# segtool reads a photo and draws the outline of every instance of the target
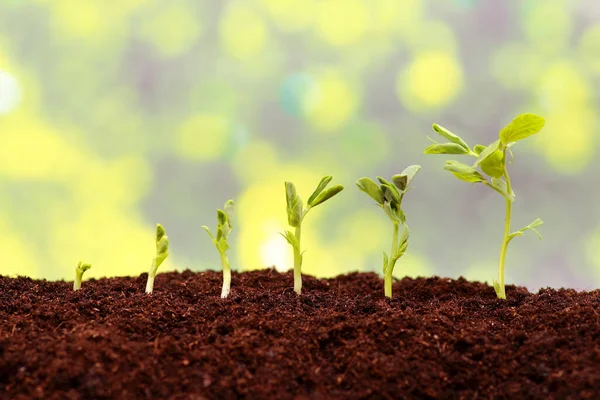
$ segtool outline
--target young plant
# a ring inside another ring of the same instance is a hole
[[[290,182],[285,182],[288,222],[291,227],[295,228],[294,234],[289,230],[282,234],[288,242],[293,247],[294,265],[294,290],[297,294],[301,294],[302,284],[302,277],[301,272],[303,257],[303,253],[301,250],[301,245],[302,223],[305,217],[312,208],[332,198],[344,189],[342,185],[337,185],[327,189],[327,187],[332,180],[332,176],[324,176],[317,187],[309,198],[305,208],[299,195],[297,195],[295,185]]]
[[[389,218],[393,225],[393,234],[391,251],[389,255],[384,251],[383,257],[384,291],[385,297],[392,298],[392,275],[396,262],[405,254],[408,244],[410,231],[406,223],[406,218],[402,208],[402,201],[406,192],[412,188],[409,186],[412,180],[421,168],[419,165],[411,165],[404,170],[401,174],[393,175],[392,180],[393,184],[381,177],[377,177],[379,184],[367,177],[360,178],[356,183],[359,189],[371,197],[379,205]],[[400,225],[403,227],[402,234],[399,237]]]
[[[234,201],[229,199],[225,204],[223,211],[220,209],[217,210],[217,223],[216,238],[207,226],[202,227],[208,234],[211,238],[220,255],[221,262],[223,270],[223,283],[221,295],[221,298],[227,298],[230,291],[231,277],[231,271],[229,261],[226,253],[229,248],[228,242],[227,240],[232,230],[232,225]]]
[[[75,278],[73,286],[73,290],[76,291],[81,289],[82,281],[82,279],[84,272],[91,268],[91,264],[85,263],[81,261],[79,261],[75,271]]]
[[[433,130],[440,135],[450,141],[450,143],[435,143],[425,149],[424,154],[448,154],[467,155],[477,158],[472,167],[452,160],[446,162],[445,169],[449,171],[459,179],[473,184],[482,183],[499,193],[505,200],[505,219],[504,234],[500,253],[498,271],[498,280],[493,281],[494,288],[498,298],[506,299],[504,274],[506,253],[508,245],[513,238],[523,235],[525,231],[530,230],[537,234],[541,240],[541,234],[535,229],[544,223],[538,218],[523,228],[511,233],[511,219],[512,207],[515,197],[507,167],[507,155],[510,154],[512,161],[514,158],[511,149],[517,142],[538,133],[544,126],[545,120],[541,117],[534,114],[526,113],[518,116],[499,132],[499,139],[487,146],[477,144],[472,150],[463,139],[437,124],[433,124]]]
[[[156,244],[156,254],[152,262],[148,275],[147,283],[146,288],[146,293],[150,295],[153,291],[154,282],[158,268],[164,261],[168,257],[169,251],[169,241],[167,236],[165,230],[162,225],[158,224],[157,223],[155,240]]]

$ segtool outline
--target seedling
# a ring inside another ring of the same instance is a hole
[[[517,142],[537,133],[544,127],[545,120],[541,117],[534,114],[526,113],[518,116],[499,132],[499,139],[487,146],[477,144],[472,150],[463,139],[437,124],[433,124],[433,130],[440,135],[450,141],[450,143],[435,143],[425,149],[424,154],[453,154],[474,156],[476,160],[472,167],[452,160],[447,161],[444,168],[449,171],[459,179],[471,183],[482,183],[494,190],[504,197],[506,205],[506,212],[504,234],[499,258],[498,279],[493,281],[495,292],[499,298],[506,299],[504,274],[506,253],[508,245],[513,238],[523,235],[525,231],[530,230],[537,234],[540,239],[542,238],[536,228],[542,225],[543,221],[538,218],[523,228],[511,233],[511,221],[512,205],[515,199],[515,194],[513,190],[507,168],[507,152],[514,159],[511,149]]]
[[[168,257],[169,251],[169,241],[167,236],[165,230],[161,224],[157,224],[156,231],[156,236],[155,240],[156,244],[156,254],[152,262],[148,275],[147,283],[146,288],[146,293],[151,294],[153,291],[154,282],[158,268],[164,261]]]
[[[392,274],[397,261],[403,256],[407,249],[408,245],[410,232],[406,222],[406,218],[402,208],[402,201],[406,192],[411,189],[410,184],[412,180],[421,168],[419,165],[411,165],[404,170],[401,174],[393,175],[392,180],[393,184],[381,177],[377,177],[379,184],[367,177],[360,178],[356,183],[359,189],[371,197],[386,214],[393,224],[393,234],[391,251],[389,255],[384,251],[383,257],[384,291],[385,297],[392,298]],[[400,225],[403,227],[402,235],[399,237]]]
[[[81,261],[79,261],[76,268],[75,273],[75,278],[73,286],[73,290],[76,291],[81,289],[82,281],[82,279],[84,272],[91,268],[91,264],[85,263]]]
[[[217,210],[217,223],[216,238],[207,226],[202,227],[208,234],[211,238],[220,255],[221,262],[223,270],[223,283],[221,295],[221,298],[227,298],[230,291],[231,277],[231,271],[229,261],[226,253],[229,248],[228,242],[227,240],[232,230],[232,225],[234,201],[229,199],[225,204],[223,211],[220,209]]]
[[[288,222],[291,227],[296,228],[294,233],[288,230],[282,234],[288,242],[293,247],[294,263],[294,290],[297,294],[301,294],[302,284],[302,278],[301,271],[303,259],[303,253],[301,250],[301,243],[302,223],[305,217],[312,208],[332,198],[344,189],[342,185],[337,185],[327,189],[327,187],[332,180],[332,176],[324,176],[317,187],[308,200],[305,208],[299,195],[297,195],[295,185],[290,182],[285,182]]]

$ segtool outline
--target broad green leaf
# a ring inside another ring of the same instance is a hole
[[[473,149],[474,153],[478,155],[479,156],[482,151],[487,147],[485,146],[480,144],[476,144]]]
[[[312,207],[314,201],[317,197],[327,186],[331,181],[332,180],[332,176],[324,176],[315,190],[309,198],[307,204]]]
[[[522,140],[539,132],[545,126],[545,119],[539,116],[531,113],[525,113],[518,116],[514,119],[505,127],[500,131],[499,135],[500,139],[505,146],[512,142],[516,142]]]
[[[482,171],[488,175],[494,178],[501,178],[504,174],[505,169],[504,162],[504,155],[502,151],[498,150],[494,152],[484,160],[479,165]]]
[[[405,191],[407,187],[408,187],[415,176],[419,171],[422,167],[419,165],[411,165],[404,170],[401,174],[395,175],[391,178],[396,187],[402,191]]]
[[[285,232],[281,234],[295,250],[297,248],[299,244],[297,239],[296,237],[291,231],[287,230]]]
[[[362,191],[368,195],[378,203],[378,204],[383,205],[384,200],[383,193],[378,184],[368,177],[364,177],[359,179],[356,183],[357,187]]]
[[[303,204],[300,196],[296,195],[291,207],[287,210],[288,214],[288,222],[290,226],[294,227],[298,227],[301,223],[303,211]]]
[[[456,161],[451,160],[446,162],[444,169],[445,169],[453,173],[454,176],[461,180],[472,183],[481,182],[486,182],[485,178],[474,168]]]
[[[544,222],[539,218],[537,218],[537,219],[527,226],[519,230],[514,232],[509,235],[509,240],[510,240],[517,236],[523,236],[525,231],[530,230],[534,232],[539,237],[540,241],[542,238],[541,234],[538,232],[536,228],[544,224]]]
[[[424,154],[458,154],[462,155],[469,154],[468,150],[458,144],[450,143],[445,143],[443,144],[433,144],[429,146],[424,150]]]
[[[445,128],[439,125],[434,123],[432,126],[433,130],[440,135],[447,139],[451,142],[455,144],[457,144],[464,148],[467,152],[471,152],[469,147],[463,139],[458,136],[459,135],[454,134]]]
[[[286,194],[287,209],[289,210],[293,208],[295,199],[297,195],[295,185],[291,182],[285,182]]]
[[[324,191],[315,198],[312,204],[313,207],[318,205],[328,200],[336,195],[341,192],[344,188],[342,185],[336,185]]]
[[[496,178],[492,178],[490,183],[488,185],[502,195],[503,197],[513,203],[515,199],[515,195],[512,189],[510,195],[508,192],[507,182],[502,179]]]
[[[477,167],[484,161],[498,150],[500,146],[500,140],[497,140],[491,144],[486,147],[480,154],[477,160],[474,165],[474,167]]]
[[[208,226],[202,226],[202,227],[207,233],[211,238],[214,242],[215,240],[215,238]]]

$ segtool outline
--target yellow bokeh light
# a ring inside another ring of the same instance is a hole
[[[303,103],[303,108],[312,127],[322,133],[339,133],[339,129],[352,117],[359,105],[359,95],[353,84],[338,71],[327,71],[317,77],[316,92],[309,95]]]
[[[263,17],[253,8],[245,6],[243,2],[233,2],[228,5],[220,23],[220,36],[225,52],[231,56],[241,59],[250,59],[256,57],[263,51],[266,46],[268,38],[267,28]]]
[[[523,27],[525,35],[532,47],[540,52],[554,54],[563,50],[568,46],[573,28],[572,19],[570,11],[570,2],[566,0],[545,0],[543,1],[530,2],[530,9],[524,14],[523,21]]]
[[[369,12],[365,2],[360,0],[323,0],[318,3],[318,13],[316,25],[317,34],[321,37],[328,43],[335,46],[345,46],[357,43],[365,34],[369,26],[368,16]]]
[[[272,20],[277,26],[281,30],[285,32],[294,32],[302,30],[310,26],[314,21],[316,12],[315,11],[318,5],[318,0],[261,0],[261,2],[270,14]]]
[[[579,54],[585,65],[592,73],[600,75],[600,24],[592,26],[583,32],[582,36],[581,36],[578,48]]]
[[[178,154],[190,160],[199,161],[209,161],[217,159],[225,153],[229,145],[231,130],[229,121],[227,117],[219,114],[199,114],[191,117],[184,122],[177,133],[175,144]]]
[[[277,158],[277,150],[274,145],[266,141],[255,141],[250,143],[235,154],[233,161],[233,167],[236,174],[242,182],[249,182],[260,181],[263,177],[268,176],[268,173],[276,168]]]
[[[463,84],[463,73],[458,59],[449,53],[438,51],[419,53],[410,64],[398,74],[396,86],[398,95],[404,106],[409,109],[417,112],[432,108],[440,108],[449,104],[459,93]]]
[[[27,241],[23,238],[14,233],[14,229],[10,229],[0,214],[0,230],[2,233],[2,248],[7,250],[2,251],[2,264],[0,267],[0,275],[9,276],[27,276],[35,278],[41,278],[45,276],[44,271],[40,271],[39,257],[34,244]]]
[[[546,65],[544,57],[526,44],[518,42],[506,44],[493,54],[490,65],[491,74],[497,79],[506,87],[512,89],[530,89],[536,85]],[[519,59],[519,63],[514,61]]]
[[[171,2],[169,3],[163,3],[164,6],[156,8],[152,15],[142,20],[140,28],[140,36],[154,45],[163,55],[168,56],[178,55],[187,51],[191,48],[203,32],[203,27],[199,20],[199,16],[195,15],[191,9],[180,3]]]
[[[408,48],[413,54],[431,51],[438,51],[452,53],[458,51],[458,41],[450,25],[441,21],[424,21],[413,29],[406,33],[405,37],[405,41]]]

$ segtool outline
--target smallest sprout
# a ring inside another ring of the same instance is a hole
[[[158,268],[164,261],[168,257],[169,253],[169,242],[168,237],[165,230],[161,224],[157,224],[156,233],[156,255],[153,260],[151,267],[148,274],[148,278],[146,288],[146,293],[150,295],[153,291],[154,282]]]
[[[91,264],[85,263],[81,261],[79,261],[76,268],[75,274],[75,278],[73,286],[73,290],[76,291],[80,290],[81,288],[82,283],[82,279],[84,272],[91,268]]]
[[[226,253],[229,248],[228,238],[232,230],[233,210],[234,204],[234,200],[228,200],[225,205],[223,210],[219,209],[217,211],[217,230],[216,236],[211,233],[210,229],[206,226],[201,226],[211,238],[220,255],[221,262],[223,270],[223,282],[221,298],[227,298],[230,292],[231,276],[231,270],[229,261]]]

